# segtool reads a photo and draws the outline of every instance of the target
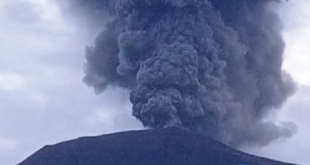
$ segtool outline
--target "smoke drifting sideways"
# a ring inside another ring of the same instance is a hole
[[[74,0],[74,4],[91,12],[110,14],[110,20],[97,37],[94,44],[86,49],[85,83],[95,88],[96,93],[101,93],[109,86],[123,87],[131,91],[130,98],[133,108],[133,115],[142,122],[145,127],[156,128],[177,126],[208,135],[226,144],[234,147],[249,146],[265,146],[278,139],[291,137],[297,129],[292,122],[279,125],[266,121],[266,117],[278,109],[295,92],[295,84],[289,75],[281,69],[285,44],[281,35],[282,25],[279,16],[268,4],[272,3],[277,4],[278,0],[102,0]],[[104,21],[99,17],[96,21]]]

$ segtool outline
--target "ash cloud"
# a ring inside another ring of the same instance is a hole
[[[107,86],[118,86],[131,90],[130,99],[133,106],[133,115],[147,127],[154,128],[176,126],[207,134],[231,146],[238,147],[245,145],[264,146],[277,139],[293,136],[295,129],[293,123],[287,123],[280,126],[263,120],[271,113],[280,107],[294,91],[294,83],[290,76],[281,69],[285,44],[281,35],[281,21],[276,13],[269,7],[269,3],[279,3],[275,0],[107,0],[103,1],[95,0],[90,1],[74,0],[75,5],[85,7],[86,10],[98,13],[102,12],[110,15],[111,20],[96,39],[94,45],[86,49],[85,83],[94,87],[97,93],[103,92]],[[97,22],[104,21],[98,17]]]

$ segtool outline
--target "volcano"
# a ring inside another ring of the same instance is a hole
[[[182,129],[174,127],[170,128],[137,131],[131,131],[93,137],[84,137],[54,145],[44,147],[22,162],[18,165],[242,165],[293,165],[293,164],[276,161],[247,154],[225,145],[211,138]]]

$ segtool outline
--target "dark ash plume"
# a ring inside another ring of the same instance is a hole
[[[265,117],[280,106],[294,92],[294,85],[289,75],[281,70],[283,58],[284,42],[281,36],[281,23],[277,14],[268,7],[268,3],[277,2],[273,0],[107,0],[103,1],[93,0],[85,4],[93,10],[108,12],[113,19],[107,24],[106,28],[97,38],[93,47],[89,47],[86,51],[87,60],[85,82],[95,88],[97,92],[101,92],[109,85],[127,88],[131,90],[130,99],[133,105],[133,115],[141,121],[145,126],[153,128],[176,126],[182,127],[207,134],[229,145],[237,147],[241,145],[267,145],[278,138],[292,136],[294,128],[286,125],[280,126],[264,121]]]

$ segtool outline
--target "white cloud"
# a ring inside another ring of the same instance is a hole
[[[93,91],[82,82],[83,74],[84,54],[84,46],[93,41],[92,34],[87,33],[80,27],[76,28],[71,20],[64,18],[56,7],[43,1],[11,0],[2,0],[0,4],[0,52],[1,56],[0,67],[0,136],[4,135],[7,138],[0,138],[0,155],[1,165],[14,165],[22,160],[46,144],[52,144],[81,136],[95,135],[120,130],[141,128],[140,124],[131,116],[130,107],[127,100],[128,94],[126,91],[118,89],[110,89],[109,95],[104,95],[96,96]],[[121,120],[115,120],[115,116],[122,116]],[[123,97],[126,97],[127,105],[124,101]],[[14,12],[8,8],[16,10]],[[26,5],[27,9],[23,10]]]
[[[304,0],[300,0],[298,1],[290,1],[284,4],[280,10],[281,15],[284,22],[285,28],[284,37],[286,41],[287,47],[286,46],[285,56],[284,69],[288,70],[293,76],[300,84],[305,84],[310,85],[310,76],[309,72],[310,68],[310,50],[309,46],[310,40],[310,21],[308,21],[310,16],[310,1]]]
[[[25,83],[25,78],[21,75],[16,74],[12,73],[1,73],[0,71],[0,90],[14,90],[22,88],[26,82]]]
[[[0,137],[0,152],[1,154],[5,154],[11,151],[16,149],[17,147],[17,142],[11,139]]]

